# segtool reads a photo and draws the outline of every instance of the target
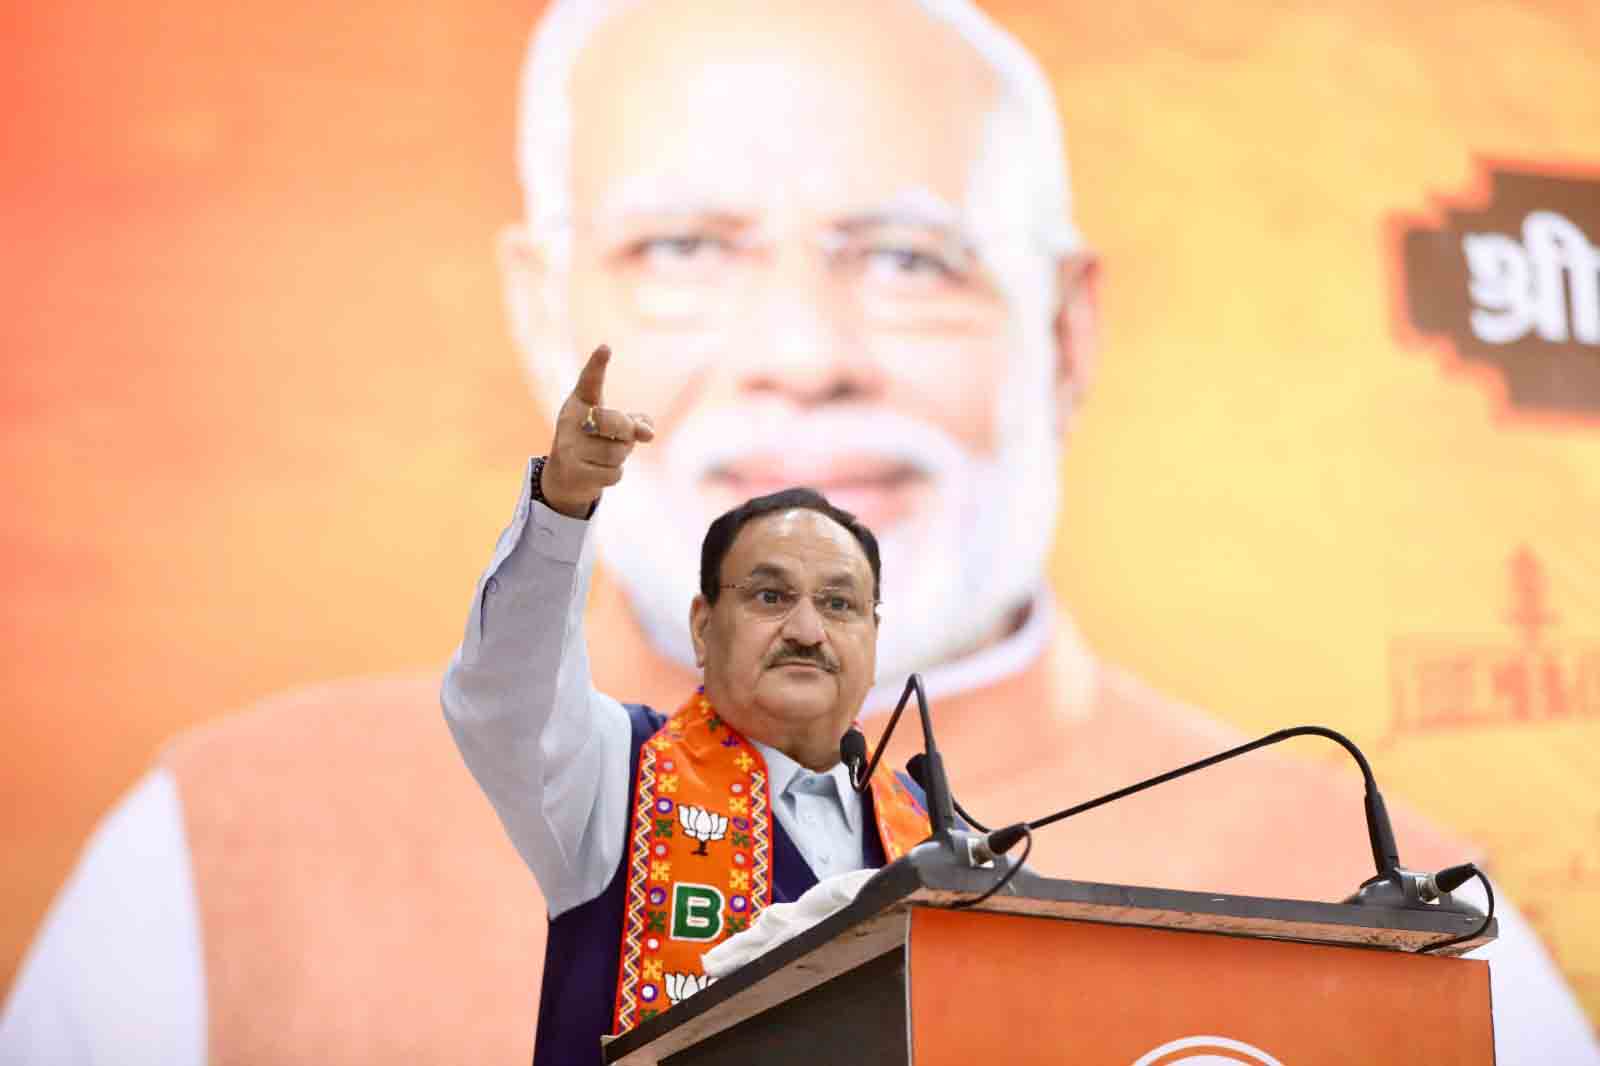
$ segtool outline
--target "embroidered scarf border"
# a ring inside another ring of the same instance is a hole
[[[628,866],[613,1031],[620,1034],[706,986],[699,957],[714,944],[746,927],[772,900],[773,832],[768,770],[761,752],[719,718],[702,693],[695,693],[641,749],[628,841]],[[929,834],[927,814],[895,774],[875,773],[872,784],[876,828],[888,862],[894,861]],[[712,841],[730,857],[727,862],[700,863]],[[690,862],[697,882],[678,876]]]

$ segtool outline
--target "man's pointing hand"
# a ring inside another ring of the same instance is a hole
[[[612,353],[604,344],[592,353],[557,417],[553,443],[541,477],[541,488],[548,506],[571,517],[585,517],[605,488],[621,480],[622,467],[637,442],[650,442],[654,437],[653,423],[647,415],[626,413],[603,407],[604,376]]]

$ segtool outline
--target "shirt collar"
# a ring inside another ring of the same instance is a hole
[[[759,741],[747,738],[765,759],[769,777],[770,794],[775,802],[788,791],[798,775],[807,771],[794,760],[778,749]],[[861,809],[860,797],[850,783],[847,767],[841,762],[819,776],[832,778],[836,791],[835,799],[841,807],[851,831],[860,833]]]

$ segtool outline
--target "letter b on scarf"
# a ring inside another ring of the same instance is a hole
[[[676,940],[713,941],[721,934],[723,926],[722,912],[724,901],[722,893],[712,886],[688,883],[677,883],[673,888],[671,935]]]

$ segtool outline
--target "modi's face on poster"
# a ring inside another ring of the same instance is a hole
[[[712,517],[750,497],[795,484],[812,485],[864,519],[884,540],[885,617],[879,675],[888,679],[988,643],[1013,624],[1037,588],[1055,524],[1059,441],[1089,351],[1086,261],[1068,213],[1065,167],[1052,96],[1029,55],[965,3],[684,4],[663,0],[625,5],[555,5],[536,31],[524,72],[519,138],[527,215],[502,241],[511,322],[537,391],[547,403],[566,394],[581,350],[604,341],[615,350],[607,404],[652,414],[661,433],[607,498],[601,550],[654,643],[684,660],[699,538]]]

